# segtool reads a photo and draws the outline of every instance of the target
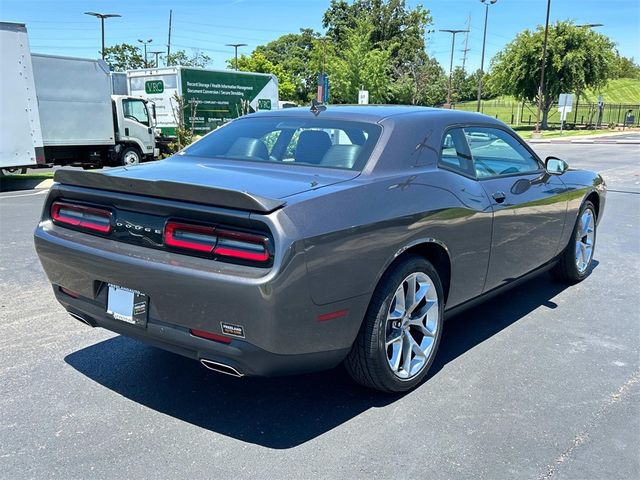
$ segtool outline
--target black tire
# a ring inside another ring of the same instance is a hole
[[[596,210],[592,202],[587,201],[582,205],[577,218],[568,245],[562,253],[558,263],[552,270],[552,274],[557,280],[572,284],[582,281],[591,273],[597,235],[597,228],[596,224],[597,218]],[[581,219],[587,210],[590,210],[593,218],[593,238],[590,257],[587,266],[583,270],[579,269],[576,258],[577,254],[577,241],[578,231],[581,227]]]
[[[26,174],[27,170],[26,166],[21,168],[8,168],[0,169],[0,176],[3,176],[7,174],[15,175]]]
[[[119,157],[120,163],[123,166],[132,166],[140,164],[142,161],[142,155],[137,147],[127,147],[122,150]]]
[[[345,361],[346,370],[355,381],[366,387],[386,392],[401,392],[409,390],[418,385],[425,377],[432,363],[438,348],[442,332],[444,300],[442,285],[438,274],[434,267],[422,257],[415,255],[411,255],[402,259],[391,268],[381,279],[374,293],[358,335]],[[437,296],[438,325],[434,337],[429,356],[420,371],[410,378],[401,379],[393,372],[388,360],[388,353],[385,344],[387,328],[387,316],[390,310],[396,291],[408,276],[418,272],[426,273],[436,290]]]

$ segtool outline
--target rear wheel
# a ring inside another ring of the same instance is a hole
[[[434,359],[442,333],[443,291],[439,277],[433,266],[422,257],[411,256],[404,259],[383,277],[374,294],[358,336],[345,362],[347,370],[354,380],[367,387],[388,392],[399,392],[408,390],[419,384],[425,377]]]
[[[586,201],[581,208],[569,244],[561,255],[559,263],[554,267],[553,272],[554,276],[560,280],[571,283],[575,283],[580,281],[587,277],[591,272],[596,236],[596,217],[595,208],[592,202]]]

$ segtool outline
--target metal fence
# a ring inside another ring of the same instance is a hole
[[[596,127],[606,127],[612,125],[640,126],[640,104],[605,104],[601,107],[597,104],[585,102],[574,104],[572,111],[568,113],[565,122],[565,128]],[[533,126],[536,122],[537,104],[533,102],[525,102],[494,100],[483,100],[481,104],[481,112],[494,117],[513,126]],[[561,118],[557,102],[550,109],[548,120],[548,125],[555,128],[560,126]],[[462,102],[452,105],[454,109],[469,111],[476,111],[477,102]]]

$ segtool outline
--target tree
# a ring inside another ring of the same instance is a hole
[[[631,78],[640,79],[640,65],[636,64],[633,58],[629,58],[622,56],[618,54],[615,59],[612,74],[612,78]]]
[[[383,50],[388,50],[393,67],[401,74],[405,73],[404,66],[424,54],[425,47],[424,38],[426,27],[433,22],[428,10],[419,5],[412,9],[407,7],[405,0],[354,0],[352,4],[344,0],[332,0],[330,5],[323,17],[323,27],[327,29],[327,34],[337,45],[342,45],[349,33],[359,21],[366,21],[373,27],[370,38],[372,45]]]
[[[579,92],[589,88],[598,88],[607,83],[615,60],[614,45],[609,38],[590,29],[575,26],[572,22],[563,21],[549,27],[549,31],[545,72],[544,95],[542,99],[542,129],[547,128],[548,114],[553,103],[561,93]],[[527,29],[522,32],[500,52],[491,61],[491,85],[501,93],[515,96],[518,100],[537,101],[544,34],[544,27],[539,27],[533,32]]]
[[[210,64],[212,58],[198,50],[193,50],[192,55],[188,55],[184,50],[179,50],[167,56],[163,57],[166,61],[166,65],[173,66],[177,65],[199,67],[203,68]]]
[[[400,74],[391,87],[391,96],[396,103],[404,104],[434,106],[440,105],[446,101],[447,87],[447,78],[444,71],[438,62],[432,58],[419,56],[419,58],[408,64],[405,72]]]
[[[275,75],[278,79],[279,91],[279,97],[285,99],[294,99],[296,88],[287,71],[280,65],[276,65],[269,61],[264,54],[256,49],[250,56],[242,55],[238,58],[238,70],[261,73],[267,73]],[[235,68],[235,58],[226,60],[228,68]]]
[[[330,95],[332,103],[356,103],[360,88],[368,90],[371,103],[383,103],[388,99],[391,84],[390,71],[390,51],[375,46],[371,39],[374,27],[365,19],[360,19],[354,27],[347,27],[344,32],[344,40],[339,49],[325,43],[322,47],[324,57],[326,47],[327,64],[327,70],[330,80]]]
[[[105,54],[105,62],[115,71],[122,71],[145,68],[145,61],[138,47],[125,43],[114,45],[114,46],[105,48],[104,52]]]

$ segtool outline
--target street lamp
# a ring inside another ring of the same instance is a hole
[[[484,31],[482,49],[480,70],[478,83],[477,104],[477,112],[480,112],[481,108],[481,98],[482,90],[483,72],[486,40],[487,28],[489,6],[495,4],[498,0],[480,0],[486,7],[485,12]]]
[[[240,47],[247,46],[247,44],[241,43],[238,43],[234,44],[225,44],[225,46],[227,46],[234,47],[235,51],[235,69],[237,72],[238,68],[238,48]]]
[[[446,32],[452,34],[452,46],[450,64],[449,80],[448,85],[447,102],[448,108],[451,108],[451,101],[452,79],[452,73],[454,53],[455,43],[455,35],[458,33],[462,33],[469,32],[469,30],[461,30],[463,29],[456,30],[446,29],[442,29],[441,32]]]
[[[164,53],[164,51],[150,51],[149,53],[153,55],[155,55],[155,68],[158,68],[159,66],[159,54]]]
[[[101,40],[102,38],[101,47],[101,54],[103,61],[105,56],[105,44],[104,25],[104,21],[106,18],[121,17],[121,15],[117,14],[105,14],[93,12],[83,12],[87,15],[94,16],[101,20]]]
[[[540,134],[540,116],[542,103],[542,99],[544,94],[544,79],[546,60],[548,33],[549,24],[550,6],[551,0],[547,0],[547,4],[546,17],[544,38],[543,47],[543,54],[541,60],[541,74],[539,87],[538,92],[538,100],[536,120],[536,126],[535,133]]]
[[[143,44],[144,46],[144,60],[145,68],[149,67],[148,66],[147,55],[147,45],[152,42],[152,39],[144,40],[138,39],[138,42]]]

